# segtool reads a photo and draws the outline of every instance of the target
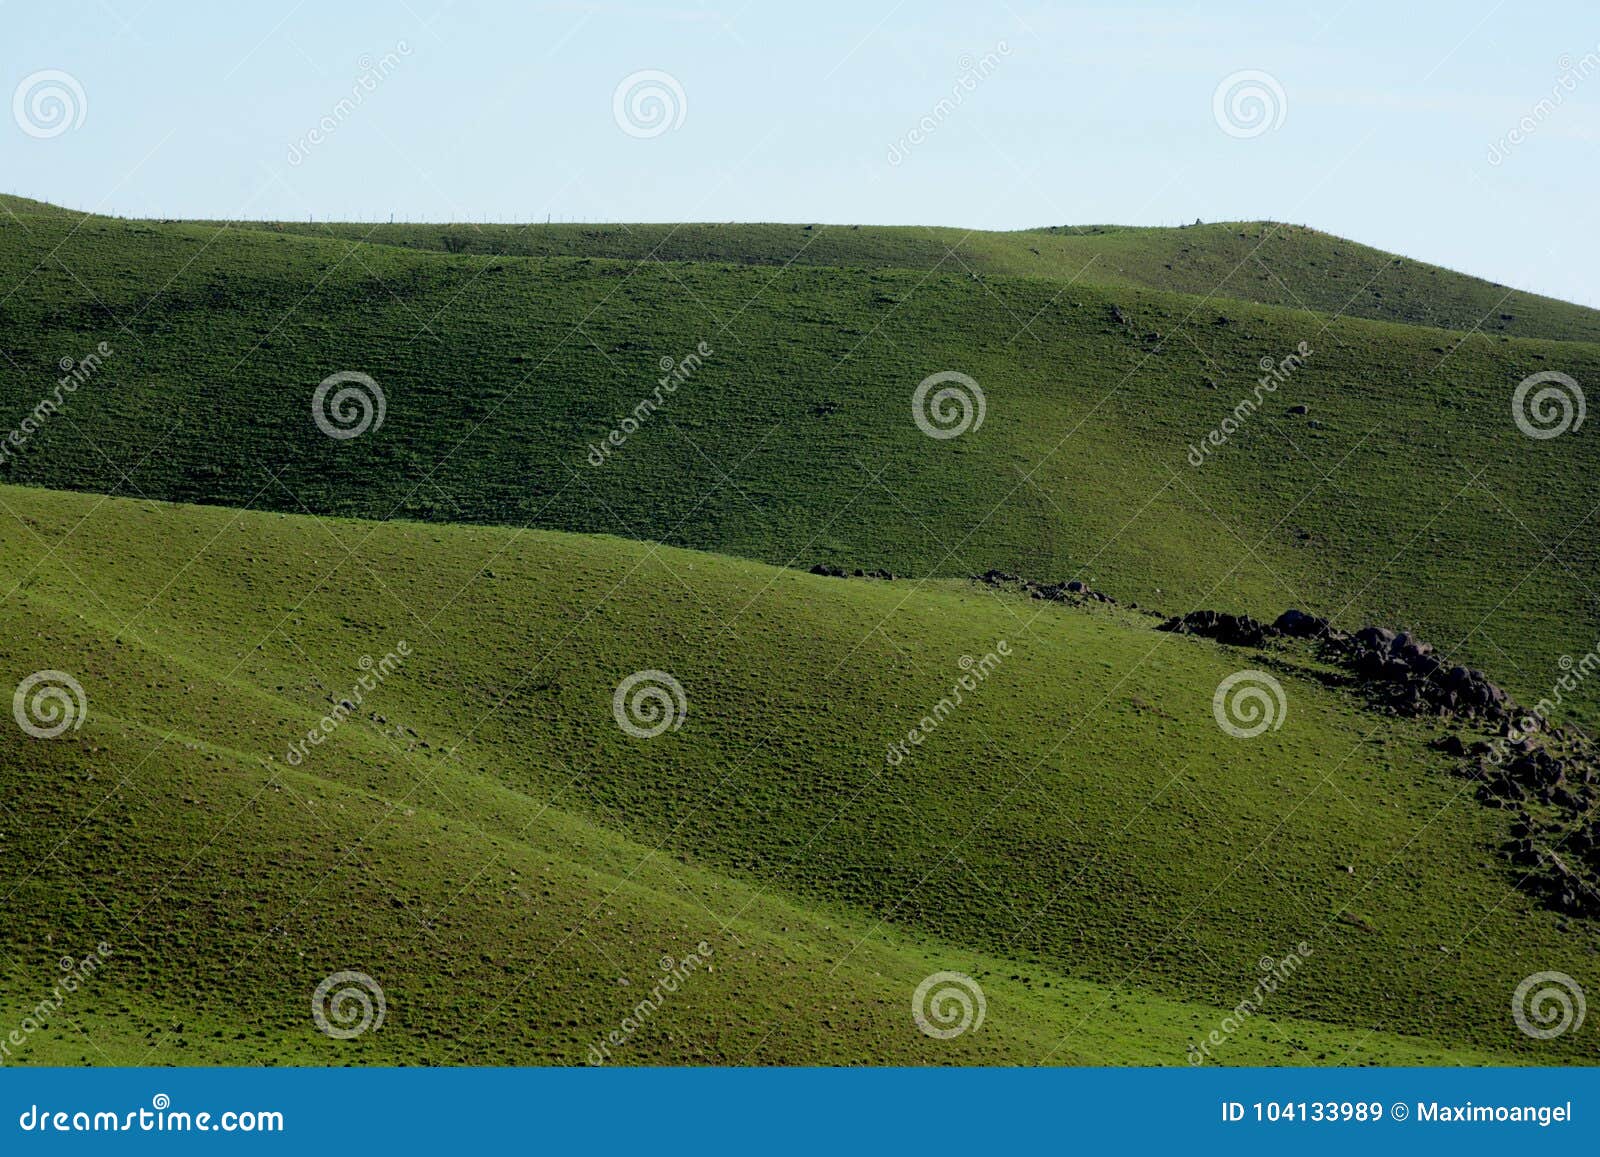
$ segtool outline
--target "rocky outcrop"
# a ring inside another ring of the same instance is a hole
[[[1211,610],[1197,610],[1162,622],[1157,629],[1171,632],[1198,635],[1232,645],[1258,647],[1277,637],[1313,640],[1324,656],[1344,667],[1365,683],[1375,699],[1401,713],[1411,715],[1448,715],[1503,723],[1522,714],[1513,699],[1479,670],[1444,662],[1431,645],[1408,632],[1370,625],[1350,634],[1338,630],[1327,620],[1292,607],[1268,625],[1249,617]]]
[[[1171,618],[1158,625],[1157,630],[1207,637],[1230,645],[1260,647],[1268,638],[1279,634],[1275,628],[1244,615],[1236,615],[1210,610],[1191,611],[1180,617]]]
[[[1520,712],[1512,698],[1479,670],[1447,663],[1436,654],[1432,645],[1407,632],[1369,626],[1348,636],[1330,634],[1324,636],[1326,652],[1361,678],[1376,686],[1380,698],[1402,713],[1412,715],[1446,715],[1482,719],[1497,723],[1512,719]]]

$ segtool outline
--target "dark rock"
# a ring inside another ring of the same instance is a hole
[[[1277,635],[1277,629],[1244,615],[1236,615],[1210,610],[1198,610],[1163,622],[1157,629],[1170,632],[1199,635],[1232,645],[1258,647],[1269,637]]]
[[[1333,628],[1327,619],[1312,615],[1300,610],[1291,608],[1279,616],[1272,625],[1274,629],[1286,636],[1298,638],[1323,638],[1328,636]]]
[[[1385,628],[1374,626],[1367,626],[1356,632],[1353,641],[1373,651],[1385,654],[1391,649],[1398,636],[1395,631]]]

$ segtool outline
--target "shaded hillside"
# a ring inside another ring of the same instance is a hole
[[[1498,335],[1600,341],[1600,311],[1523,291],[1376,249],[1301,225],[1257,221],[1205,224],[1179,228],[1073,226],[1006,232],[927,227],[756,224],[428,225],[273,223],[260,227],[315,236],[479,255],[567,256],[641,260],[936,270],[952,276],[1027,276],[1087,285],[1143,287],[1373,319]]]

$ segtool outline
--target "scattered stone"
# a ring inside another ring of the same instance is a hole
[[[1503,847],[1518,886],[1554,910],[1573,916],[1600,918],[1600,818],[1596,814],[1596,784],[1600,782],[1600,759],[1591,740],[1563,729],[1552,729],[1537,736],[1515,732],[1490,743],[1479,741],[1465,746],[1454,736],[1440,737],[1432,747],[1464,755],[1463,774],[1479,781],[1476,796],[1486,807],[1518,809],[1509,831],[1511,838]]]
[[[865,570],[858,567],[852,571],[847,571],[842,568],[826,564],[819,563],[810,568],[809,573],[823,577],[842,578],[852,577],[891,580],[896,577],[892,572],[883,569]]]
[[[1011,588],[1046,601],[1077,604],[1096,602],[1115,605],[1117,601],[1106,594],[1094,590],[1081,580],[1071,580],[1054,584],[1042,584],[1007,572],[991,570],[980,575],[972,576],[974,580],[990,586]]]

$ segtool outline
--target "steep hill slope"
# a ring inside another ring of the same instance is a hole
[[[954,276],[1026,276],[1087,285],[1149,288],[1379,320],[1509,336],[1600,341],[1600,311],[1525,292],[1379,250],[1304,226],[1260,221],[1215,223],[1176,228],[1073,226],[1006,232],[923,227],[756,224],[430,225],[271,222],[265,228],[308,235],[478,255],[556,256],[786,266],[793,264],[869,269],[900,268],[935,270]]]
[[[81,727],[47,739],[0,727],[4,988],[9,1008],[24,1015],[60,957],[105,941],[110,959],[39,1040],[41,1060],[572,1061],[632,1010],[667,954],[680,961],[705,940],[707,967],[621,1051],[620,1061],[1178,1062],[1254,989],[1262,960],[1302,953],[1300,965],[1216,1061],[1590,1060],[1581,1036],[1536,1043],[1511,1025],[1508,994],[1525,975],[1552,968],[1580,974],[1597,944],[1588,922],[1569,923],[1514,891],[1497,853],[1511,816],[1481,807],[1428,742],[1433,726],[1376,716],[1293,651],[1269,658],[1152,630],[1153,618],[1112,608],[1059,608],[951,580],[930,585],[829,579],[670,548],[537,531],[327,520],[0,487],[0,670],[10,684],[39,669],[69,673],[82,688]],[[348,1044],[325,1040],[310,1024],[309,994],[321,978],[351,968],[376,977],[389,1001],[384,1026]],[[930,1040],[908,1022],[911,989],[946,968],[976,975],[988,998],[986,1025],[953,1041]],[[1247,740],[1227,735],[1213,718],[1212,689],[1242,665],[1270,662],[1287,695],[1281,728]],[[678,726],[646,739],[619,727],[612,696],[639,671],[667,672],[684,690]],[[982,679],[903,759],[885,753],[966,672]],[[290,758],[291,745],[372,672],[383,674],[325,740]]]
[[[246,230],[41,216],[0,221],[0,405],[22,436],[0,454],[0,476],[13,482],[321,514],[539,526],[623,535],[803,567],[818,562],[944,578],[998,568],[1041,579],[1086,578],[1122,598],[1177,611],[1204,605],[1268,616],[1293,603],[1355,627],[1371,621],[1412,627],[1534,702],[1600,634],[1593,479],[1600,467],[1592,423],[1547,440],[1524,435],[1512,417],[1517,383],[1541,371],[1600,381],[1600,345],[1456,333],[1138,289],[913,271],[472,257]],[[939,370],[970,374],[985,395],[984,422],[949,440],[925,436],[912,416],[917,384]],[[341,371],[371,374],[385,398],[384,420],[356,438],[328,438],[312,418],[317,384]],[[1592,692],[1568,698],[1575,719],[1600,720]],[[56,414],[36,414],[66,376],[75,382]],[[1238,421],[1224,445],[1206,439]]]

